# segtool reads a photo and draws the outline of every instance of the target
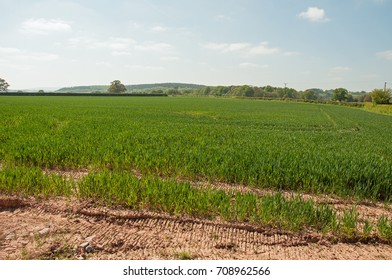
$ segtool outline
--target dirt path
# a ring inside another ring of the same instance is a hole
[[[392,246],[384,244],[334,243],[316,234],[311,233],[295,235],[288,233],[253,227],[249,225],[195,219],[184,217],[175,217],[157,213],[133,211],[96,206],[90,203],[58,199],[39,202],[33,199],[23,201],[3,196],[0,200],[0,259],[188,259],[350,259],[392,259]]]

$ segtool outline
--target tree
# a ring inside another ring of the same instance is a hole
[[[333,93],[332,100],[341,101],[347,101],[348,99],[348,90],[343,88],[337,88],[333,90]]]
[[[370,94],[372,98],[373,103],[376,104],[388,104],[391,97],[391,89],[386,90],[380,89],[374,89]]]
[[[126,87],[118,80],[114,80],[116,81],[111,82],[111,84],[108,89],[108,92],[111,93],[122,93],[127,91]]]
[[[8,89],[9,85],[4,79],[0,78],[0,92],[2,91],[6,92]]]
[[[314,100],[318,99],[318,97],[315,91],[311,89],[308,89],[303,92],[303,98],[306,100]]]

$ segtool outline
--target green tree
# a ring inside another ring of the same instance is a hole
[[[126,87],[118,80],[114,80],[109,87],[108,90],[109,93],[122,93],[127,91]]]
[[[242,85],[244,86],[236,86],[232,87],[229,93],[229,95],[236,96],[240,96],[253,97],[254,95],[254,89],[251,87],[247,85]]]
[[[370,94],[372,98],[373,103],[376,104],[388,104],[391,97],[391,89],[385,90],[385,91],[382,89],[374,89]]]
[[[346,101],[348,100],[348,96],[349,94],[347,89],[343,88],[337,88],[333,90],[333,93],[332,100],[341,101]]]
[[[349,102],[354,102],[355,100],[352,94],[348,94],[347,99],[346,101]]]
[[[0,78],[0,92],[2,91],[6,92],[8,89],[9,85],[4,79]]]
[[[178,89],[172,88],[171,89],[167,89],[166,92],[167,95],[180,95],[181,93]]]
[[[306,100],[316,100],[318,97],[315,91],[311,89],[308,89],[303,92],[303,98]]]

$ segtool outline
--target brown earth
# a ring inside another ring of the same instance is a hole
[[[135,211],[122,208],[112,208],[101,206],[91,202],[82,202],[71,199],[52,199],[46,200],[13,198],[8,196],[0,196],[0,259],[171,259],[326,259],[378,259],[392,259],[392,245],[379,243],[374,240],[367,243],[337,242],[330,238],[309,232],[296,234],[249,225],[174,216],[158,213]],[[364,211],[376,216],[381,212],[391,216],[391,210],[377,204],[371,205],[358,205],[359,211]],[[350,204],[350,202],[335,201],[339,208]]]

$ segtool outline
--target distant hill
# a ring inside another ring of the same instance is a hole
[[[176,83],[156,83],[154,84],[142,84],[130,85],[126,85],[127,90],[131,92],[134,91],[146,91],[153,90],[178,89],[195,89],[204,87],[205,86],[196,84]],[[60,89],[55,92],[58,92],[78,93],[99,92],[107,92],[109,85],[94,85],[90,86],[85,86],[65,87]]]

